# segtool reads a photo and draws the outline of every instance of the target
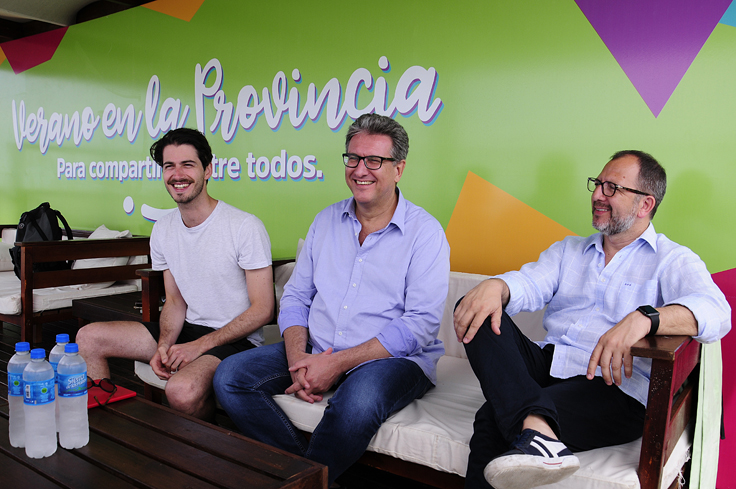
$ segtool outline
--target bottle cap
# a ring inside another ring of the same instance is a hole
[[[15,346],[15,351],[18,352],[25,352],[30,351],[30,343],[28,342],[17,342]]]
[[[32,350],[31,351],[31,358],[34,359],[45,359],[46,353],[45,355],[45,350],[42,348],[37,348]]]
[[[57,334],[56,337],[56,342],[59,343],[68,343],[69,341],[69,335],[67,334]]]
[[[65,353],[78,353],[79,349],[78,344],[74,343],[69,343],[65,345]]]

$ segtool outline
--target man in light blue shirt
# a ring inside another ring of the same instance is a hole
[[[545,250],[537,262],[526,264],[519,270],[488,279],[467,294],[456,308],[454,319],[458,340],[463,342],[487,401],[476,415],[465,487],[528,488],[555,482],[573,474],[580,465],[573,452],[630,442],[642,435],[651,361],[630,356],[630,346],[647,335],[689,335],[706,344],[718,340],[730,330],[730,307],[697,254],[655,232],[651,220],[666,192],[666,172],[650,154],[638,151],[622,151],[615,154],[597,178],[589,178],[588,187],[592,193],[592,225],[600,232],[586,238],[571,236]],[[544,324],[548,334],[543,342],[533,343],[519,331],[508,316],[545,307]]]
[[[309,230],[292,275],[285,288],[278,321],[285,342],[252,350],[254,354],[236,355],[220,365],[215,377],[215,388],[218,400],[245,435],[328,465],[330,483],[361,456],[384,420],[423,394],[436,382],[436,363],[445,350],[437,336],[448,289],[449,273],[449,247],[442,227],[428,212],[404,199],[397,185],[403,174],[408,147],[408,135],[393,118],[367,113],[354,122],[346,135],[345,180],[354,197],[328,207],[317,215]],[[270,397],[275,394],[289,393],[308,403],[322,400],[323,393],[335,389],[321,420],[308,442]]]

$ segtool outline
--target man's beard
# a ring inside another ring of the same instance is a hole
[[[605,222],[596,222],[595,217],[592,222],[593,227],[604,235],[609,236],[616,235],[628,231],[633,225],[635,221],[637,212],[637,205],[640,199],[635,199],[629,214],[625,216],[614,215],[613,210],[609,211],[611,215],[609,219]]]
[[[187,204],[191,202],[199,196],[202,191],[204,187],[204,181],[196,182],[198,181],[190,181],[190,191],[188,194],[180,195],[175,193],[169,192],[173,200],[178,204]],[[173,183],[180,183],[178,182],[172,182],[171,187],[169,188],[173,188]]]

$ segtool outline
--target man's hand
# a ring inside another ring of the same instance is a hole
[[[318,402],[322,400],[322,396],[318,394],[311,394],[311,387],[306,379],[306,367],[290,372],[293,383],[285,392],[287,394],[294,394],[297,398],[309,403]],[[293,354],[296,355],[295,363],[305,357],[310,356],[305,352],[300,352]]]
[[[454,312],[454,325],[458,341],[467,344],[473,339],[476,333],[488,316],[491,316],[491,327],[496,334],[500,336],[500,325],[503,308],[508,302],[510,294],[508,287],[502,279],[490,279],[482,282],[466,294]]]
[[[164,380],[168,380],[173,374],[193,361],[206,351],[199,341],[195,341],[187,343],[169,346],[165,344],[159,345],[155,354],[149,363],[157,376]]]
[[[195,360],[208,350],[203,346],[199,340],[187,343],[171,345],[166,354],[166,360],[162,354],[162,362],[169,368],[170,372],[176,372]]]
[[[303,377],[306,384],[306,394],[321,394],[327,391],[336,383],[340,376],[344,373],[332,353],[332,348],[328,348],[327,350],[319,354],[308,355],[293,364],[289,369],[291,373],[304,371]],[[287,390],[286,394],[292,393]]]
[[[171,377],[170,370],[166,365],[168,347],[165,345],[161,345],[163,346],[159,346],[149,363],[152,368],[154,372],[159,378],[163,380],[167,380]]]
[[[332,381],[327,388],[322,388],[325,382],[321,382],[312,375],[317,373],[319,369],[315,367],[313,372],[309,373],[310,366],[314,365],[313,360],[317,357],[332,354],[332,348],[328,348],[325,352],[312,355],[308,353],[302,353],[299,357],[289,368],[291,375],[291,379],[295,382],[284,392],[287,394],[292,394],[303,401],[307,402],[311,404],[323,400],[322,393],[328,390],[337,380],[340,374]],[[316,381],[314,384],[309,381],[308,377]],[[321,386],[318,388],[314,387]]]
[[[592,380],[595,375],[596,367],[601,366],[602,377],[608,386],[614,383],[620,386],[622,381],[621,374],[621,368],[623,367],[626,378],[631,378],[633,371],[633,359],[630,353],[631,346],[648,334],[651,324],[651,320],[636,310],[624,317],[618,324],[602,335],[591,355],[587,372],[587,379]]]

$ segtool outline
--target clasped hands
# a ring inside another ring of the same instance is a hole
[[[323,398],[322,394],[331,388],[337,381],[343,373],[339,367],[332,348],[328,348],[325,352],[316,354],[300,353],[289,368],[293,384],[284,393],[293,394],[298,398],[306,402],[312,403],[321,401]]]
[[[175,373],[196,359],[204,353],[204,347],[197,341],[187,343],[170,345],[159,345],[154,355],[149,363],[156,375],[163,380],[167,380]]]

